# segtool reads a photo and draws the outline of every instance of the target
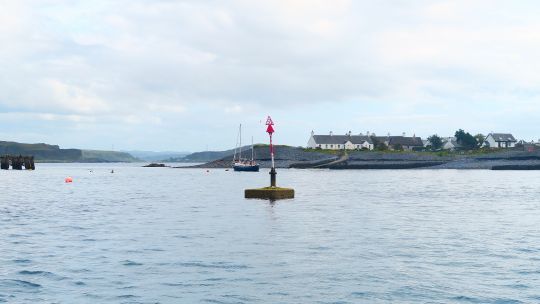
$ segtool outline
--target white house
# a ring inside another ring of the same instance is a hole
[[[512,134],[506,133],[490,133],[485,139],[483,144],[482,147],[497,148],[512,148],[516,146],[517,141]]]
[[[374,145],[369,136],[357,135],[352,135],[350,131],[347,135],[335,135],[331,132],[327,135],[315,135],[313,130],[307,144],[308,148],[316,149],[343,150],[358,150],[363,149],[374,150]]]
[[[445,150],[455,150],[461,147],[461,145],[457,143],[457,141],[456,137],[447,137],[442,139],[443,144],[442,149]]]

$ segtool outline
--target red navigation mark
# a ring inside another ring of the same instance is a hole
[[[274,124],[270,116],[267,117],[266,125],[271,126],[269,125],[274,125]]]
[[[266,132],[270,134],[274,133],[274,127],[273,129],[272,124],[268,124],[268,126]]]

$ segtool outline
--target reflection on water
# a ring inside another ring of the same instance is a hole
[[[537,223],[540,216],[540,172],[513,172],[430,170],[376,171],[279,170],[278,184],[295,188],[297,197],[292,200],[273,202],[243,199],[244,188],[264,186],[269,182],[268,172],[244,173],[221,170],[142,168],[131,165],[61,164],[39,164],[34,172],[0,171],[0,302],[15,303],[336,303],[527,303],[540,301],[540,230]],[[73,184],[63,183],[66,176],[73,176]]]

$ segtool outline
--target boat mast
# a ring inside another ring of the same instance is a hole
[[[233,158],[233,163],[237,162],[236,161],[236,155],[238,150],[239,134],[238,132],[237,134],[237,139],[235,143],[235,146]]]
[[[252,138],[252,143],[251,147],[252,151],[251,150],[252,154],[252,158],[251,159],[253,163],[254,159],[254,152],[253,139],[253,135]]]
[[[242,132],[241,134],[242,129],[242,125],[240,123],[239,132],[239,140],[240,138],[239,145],[239,161],[241,161],[242,157]]]

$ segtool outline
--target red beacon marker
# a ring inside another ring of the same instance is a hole
[[[273,126],[275,126],[270,116],[268,116],[266,123],[267,128],[266,131],[269,135],[270,139],[270,150],[272,165],[270,172],[271,178],[271,183],[270,187],[261,188],[257,189],[245,189],[245,198],[268,199],[274,201],[280,199],[290,199],[294,198],[294,189],[290,188],[278,188],[276,185],[276,174],[274,156],[274,149],[272,140],[272,136],[275,131]]]
[[[269,134],[270,140],[270,144],[271,164],[271,169],[270,173],[271,177],[271,187],[276,187],[276,174],[274,156],[274,151],[272,139],[272,136],[275,131],[273,127],[274,123],[269,115],[266,122],[267,128],[266,132]]]

